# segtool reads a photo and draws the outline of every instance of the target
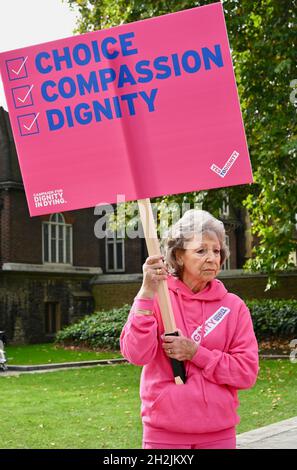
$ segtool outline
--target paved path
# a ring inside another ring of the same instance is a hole
[[[297,417],[292,418],[254,430],[237,435],[237,448],[240,449],[297,449]]]
[[[127,363],[127,360],[123,358],[117,358],[115,359],[108,359],[88,361],[71,362],[61,363],[39,364],[41,365],[11,366],[9,365],[7,371],[0,371],[0,377],[10,376],[17,375],[25,373],[34,373],[51,372],[65,369],[90,367],[106,365],[113,365],[123,363]]]

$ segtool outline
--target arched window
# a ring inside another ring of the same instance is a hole
[[[49,221],[43,223],[43,262],[55,263],[72,264],[72,224],[66,224],[64,217],[61,213],[51,214]]]

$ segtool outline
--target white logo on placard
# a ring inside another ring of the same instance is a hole
[[[239,155],[239,152],[235,151],[233,151],[233,152],[225,164],[223,168],[218,167],[216,164],[212,164],[211,169],[213,171],[219,175],[220,177],[224,178],[228,172],[235,162]]]
[[[224,318],[230,311],[230,309],[222,306],[210,317],[208,319],[205,323],[204,336],[205,337],[219,325]],[[201,335],[202,325],[196,328],[196,329],[191,336],[191,337],[196,343],[200,343],[201,339]]]
[[[61,189],[57,189],[59,190],[53,190],[45,192],[38,193],[34,193],[33,195],[35,207],[43,207],[52,206],[60,204],[64,204],[68,201],[65,201],[63,194],[63,190]]]

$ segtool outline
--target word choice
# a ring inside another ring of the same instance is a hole
[[[116,59],[119,55],[126,56],[137,54],[138,50],[132,46],[131,38],[134,38],[134,32],[128,32],[130,33],[120,34],[118,38],[112,37],[105,37],[100,43],[97,41],[92,41],[90,45],[83,43],[78,43],[71,49],[68,47],[64,47],[62,53],[57,49],[52,50],[51,53],[44,51],[38,53],[35,59],[35,66],[40,73],[45,74],[52,72],[53,69],[59,71],[64,68],[69,69],[73,68],[74,64],[81,66],[88,65],[91,61],[96,63],[105,59],[109,60]],[[116,46],[119,50],[115,50]]]

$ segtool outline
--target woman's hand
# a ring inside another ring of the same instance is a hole
[[[153,298],[158,288],[159,282],[167,279],[168,272],[166,268],[162,259],[164,257],[161,255],[148,256],[142,268],[143,270],[143,281],[142,286],[137,297],[149,298]]]
[[[186,337],[182,334],[181,330],[178,330],[179,336],[163,336],[164,343],[162,343],[162,347],[164,351],[168,357],[176,359],[180,361],[191,360],[195,354],[199,346],[192,340]]]

